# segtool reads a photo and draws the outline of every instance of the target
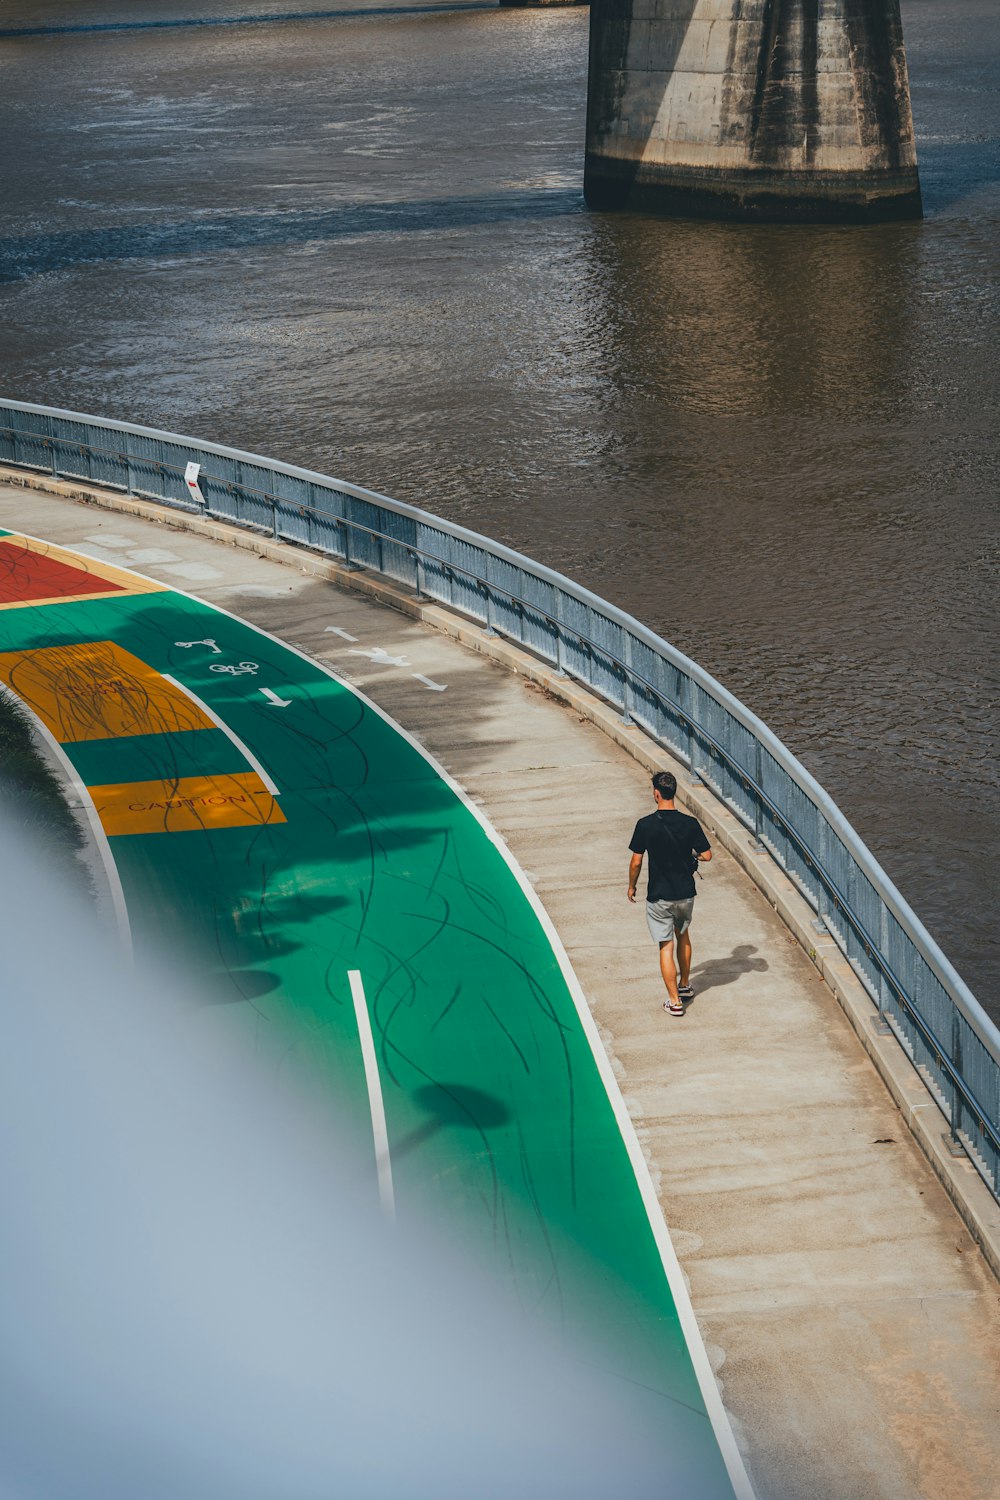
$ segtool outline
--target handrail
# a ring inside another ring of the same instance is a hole
[[[767,726],[701,667],[632,617],[570,580],[511,549],[428,512],[320,473],[198,439],[30,403],[0,399],[0,460],[115,487],[197,512],[182,478],[187,462],[198,462],[205,512],[373,569],[442,600],[540,655],[620,708],[627,723],[635,720],[716,791],[790,876],[845,954],[879,1008],[879,1017],[917,1064],[950,1125],[951,1144],[965,1148],[994,1195],[1000,1200],[1000,1029],[995,1025],[830,797]],[[655,679],[660,670],[676,677],[676,692]]]

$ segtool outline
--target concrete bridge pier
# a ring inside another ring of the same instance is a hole
[[[922,213],[899,0],[592,0],[585,179],[586,200],[597,208],[628,208],[688,216],[781,221],[867,222],[919,218]]]

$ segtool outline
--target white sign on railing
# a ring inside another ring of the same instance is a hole
[[[196,462],[188,462],[185,471],[185,483],[192,497],[201,507],[205,509],[205,501],[204,496],[199,486],[198,481],[201,465]]]

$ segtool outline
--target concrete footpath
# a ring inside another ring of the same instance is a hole
[[[140,571],[218,604],[287,640],[355,683],[431,751],[476,799],[524,866],[563,939],[595,1016],[652,1169],[698,1318],[760,1500],[994,1500],[1000,1490],[1000,1286],[901,1115],[926,1109],[902,1071],[892,1098],[823,974],[837,982],[836,955],[817,965],[723,844],[738,845],[721,809],[702,811],[715,828],[717,854],[700,885],[693,931],[695,1000],[682,1022],[668,1017],[641,905],[626,904],[627,846],[635,819],[652,809],[647,770],[590,720],[601,717],[514,670],[517,652],[497,661],[452,637],[483,634],[467,623],[412,618],[356,591],[334,587],[311,556],[281,547],[288,564],[255,554],[251,539],[217,525],[214,538],[188,530],[183,517],[152,505],[107,498],[135,515],[5,483],[0,486],[0,523]],[[921,1114],[916,1124],[937,1136],[944,1125]]]

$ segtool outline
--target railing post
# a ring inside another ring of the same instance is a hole
[[[879,1007],[880,1015],[885,1018],[886,997],[889,991],[889,985],[884,966],[888,960],[889,926],[889,915],[884,900],[879,898],[879,956],[882,961],[879,968]]]
[[[694,727],[692,707],[693,685],[690,678],[686,673],[681,673],[679,680],[681,689],[679,697],[687,729],[687,752],[689,768],[689,785],[702,785],[702,779],[699,774],[696,761],[697,738]]]
[[[278,498],[272,495],[268,497],[271,505],[272,514],[271,518],[272,524],[272,538],[276,543],[279,539],[278,506]]]
[[[817,914],[812,925],[819,934],[829,931],[828,920],[828,904],[826,894],[826,879],[828,867],[828,825],[825,815],[820,811],[818,825],[818,854],[819,867],[817,871],[818,891],[817,901],[818,905]]]
[[[518,593],[515,598],[515,610],[518,620],[518,639],[521,644],[525,644],[525,615],[523,601],[525,590],[524,580],[525,576],[523,568],[519,567],[517,571],[516,584]]]
[[[632,716],[633,698],[632,675],[632,638],[630,633],[626,631],[622,633],[624,638],[623,649],[624,670],[623,675],[623,710],[620,721],[625,725],[631,727],[635,723]]]
[[[561,622],[558,618],[555,622],[556,628],[556,655],[557,675],[564,678],[567,674],[566,667],[566,644]]]
[[[426,578],[425,569],[425,565],[422,553],[419,549],[415,554],[416,568],[416,599],[422,600],[428,597],[425,586]]]
[[[874,1029],[878,1035],[891,1035],[892,1029],[885,1012],[885,1005],[888,988],[888,981],[885,973],[884,964],[886,960],[889,930],[887,909],[880,897],[879,912],[879,957],[881,961],[878,967],[878,1014],[873,1023]]]
[[[491,638],[496,636],[495,621],[496,614],[494,596],[487,579],[480,579],[485,596],[485,606],[486,624],[484,632],[484,637]]]
[[[949,1131],[942,1137],[951,1156],[956,1157],[965,1155],[965,1149],[960,1137],[962,1126],[962,1100],[960,1087],[952,1083],[952,1096],[949,1113]],[[962,1077],[962,1053],[961,1024],[958,1010],[952,1010],[952,1028],[951,1062],[956,1074]]]
[[[50,446],[51,458],[51,470],[53,479],[58,477],[58,466],[56,454],[55,438],[52,419],[49,415],[47,418],[47,428]]]
[[[586,659],[585,674],[583,678],[584,683],[592,687],[594,686],[593,651],[589,639],[582,635],[577,634],[577,638],[580,644],[584,649]]]
[[[754,740],[754,792],[753,796],[754,810],[754,838],[749,844],[753,853],[762,853],[766,852],[762,838],[763,822],[762,765],[762,748],[759,740],[755,735]]]

